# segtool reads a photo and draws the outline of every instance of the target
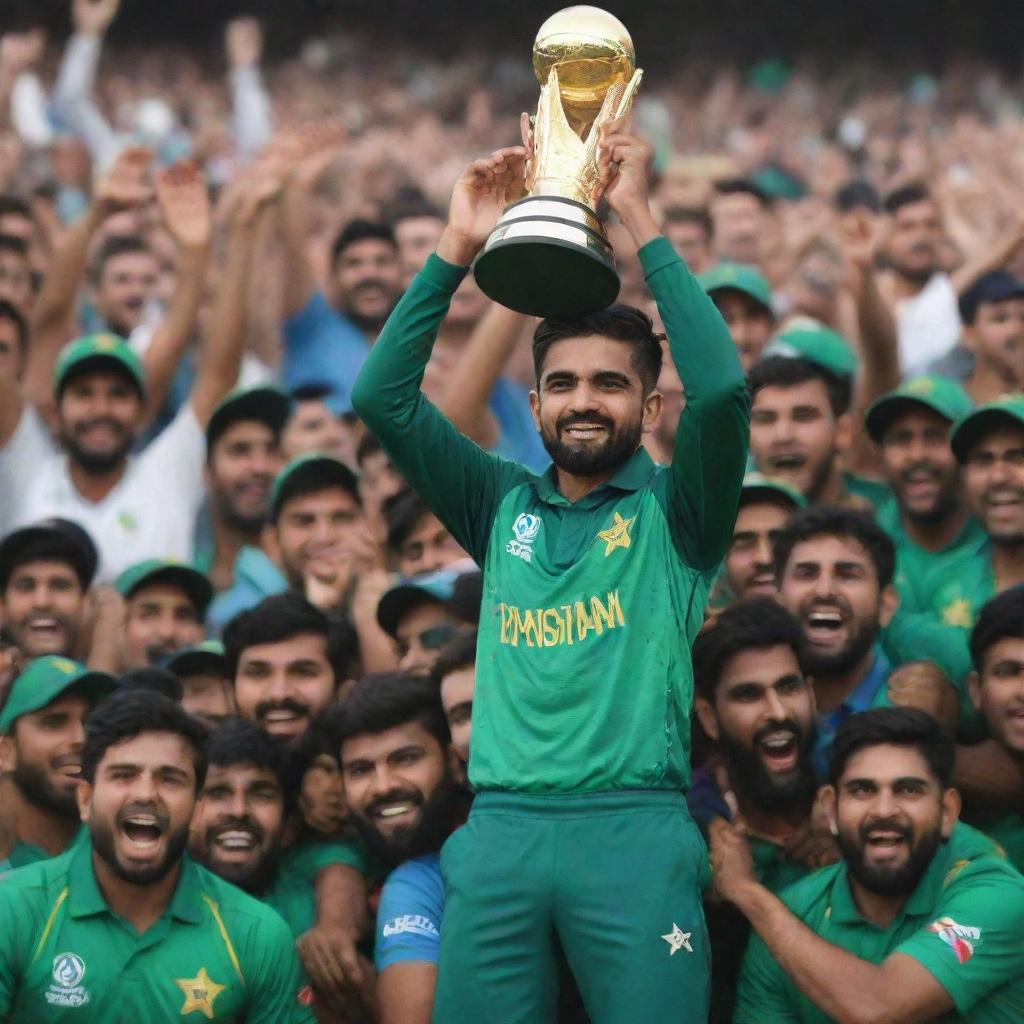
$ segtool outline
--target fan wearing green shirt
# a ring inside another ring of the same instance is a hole
[[[298,964],[288,927],[276,912],[194,863],[185,852],[190,824],[205,774],[204,728],[172,701],[156,693],[137,690],[111,696],[89,716],[77,805],[90,835],[61,856],[12,872],[0,880],[0,914],[6,924],[0,936],[0,1018],[15,1024],[73,1019],[88,1024],[118,1020],[201,1019],[225,1024],[243,1019],[250,1024],[311,1024],[313,1012],[301,1002]]]
[[[980,609],[987,600],[1009,588],[1024,583],[1024,395],[1012,394],[979,407],[958,422],[951,433],[950,443],[961,469],[963,485],[968,506],[981,524],[985,535],[977,541],[953,574],[936,586],[932,603],[945,622],[970,630]]]
[[[0,851],[0,855],[15,869],[62,853],[73,841],[80,828],[77,798],[85,720],[90,711],[117,687],[114,678],[61,656],[47,655],[29,662],[11,683],[0,709],[0,771],[3,799],[0,803],[0,819],[13,845]]]
[[[715,822],[711,830],[714,883],[718,894],[741,909],[756,933],[745,953],[734,1020],[738,1024],[802,1024],[949,1021],[969,1021],[973,1024],[1017,1024],[1024,1016],[1024,958],[1020,946],[1020,923],[1024,914],[1024,878],[1002,858],[989,840],[958,822],[960,797],[950,784],[954,758],[953,743],[931,716],[912,708],[882,708],[855,715],[839,730],[833,748],[829,783],[822,795],[843,856],[840,863],[812,874],[776,896],[757,880],[742,823]]]
[[[666,331],[671,355],[687,393],[670,466],[657,468],[640,443],[660,414],[661,343],[645,313],[624,306],[542,321],[534,335],[533,417],[553,463],[539,478],[524,467],[489,455],[458,433],[419,392],[423,371],[452,295],[509,201],[523,193],[525,149],[511,147],[471,164],[454,189],[447,226],[436,253],[413,281],[375,345],[353,390],[353,404],[407,480],[484,572],[469,778],[478,792],[469,822],[448,841],[442,854],[446,901],[434,1019],[449,1024],[487,1020],[551,1021],[557,996],[556,948],[564,949],[593,1023],[643,1020],[707,1018],[708,952],[700,896],[706,854],[681,792],[688,786],[692,674],[688,652],[732,531],[747,451],[748,399],[735,347],[716,308],[659,231],[647,199],[650,147],[615,124],[601,137],[600,159],[608,203],[634,241]]]
[[[971,559],[985,535],[980,523],[969,513],[963,494],[960,468],[949,444],[950,426],[971,411],[971,399],[956,382],[939,376],[916,377],[878,399],[867,410],[864,426],[880,455],[880,466],[893,496],[877,510],[876,519],[894,541],[897,561],[895,583],[904,611],[930,613],[946,625],[961,625],[955,610],[945,609],[948,620],[934,606],[935,587],[960,573],[960,562]]]

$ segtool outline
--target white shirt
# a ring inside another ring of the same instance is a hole
[[[916,296],[898,301],[896,310],[899,357],[902,376],[906,378],[922,374],[933,361],[945,355],[959,340],[961,327],[956,293],[946,273],[936,273]]]
[[[203,477],[206,438],[189,404],[185,405],[167,428],[139,455],[130,457],[122,479],[99,503],[89,502],[76,491],[69,474],[67,457],[54,446],[31,406],[27,407],[12,438],[0,452],[0,511],[6,512],[5,530],[17,528],[54,515],[74,521],[88,532],[100,552],[97,582],[110,582],[127,567],[148,558],[190,559],[195,516],[204,494]]]

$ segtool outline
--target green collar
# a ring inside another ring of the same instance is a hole
[[[98,887],[92,862],[93,847],[91,842],[83,842],[72,849],[68,876],[70,892],[68,901],[69,913],[72,917],[85,917],[105,913],[114,915]],[[186,853],[181,860],[181,873],[169,906],[162,916],[169,917],[192,924],[199,924],[203,918],[200,909],[201,889],[197,869]]]
[[[570,502],[557,488],[557,470],[553,463],[537,480],[538,495],[546,504],[575,507],[587,509],[595,507],[605,500],[605,488],[614,488],[624,491],[637,491],[647,484],[656,472],[656,466],[645,448],[641,446],[632,456],[621,465],[611,478],[575,503]]]
[[[885,931],[889,931],[906,917],[926,917],[933,913],[939,901],[949,867],[950,853],[950,842],[946,841],[939,848],[921,879],[909,898]],[[832,887],[831,902],[831,920],[837,924],[874,926],[865,920],[857,908],[852,895],[847,868],[844,862],[840,867]]]

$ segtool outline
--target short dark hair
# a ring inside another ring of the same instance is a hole
[[[837,190],[834,202],[836,207],[840,213],[847,213],[857,209],[866,209],[876,213],[880,211],[881,201],[877,188],[869,182],[861,180],[856,180],[847,183]]]
[[[332,386],[325,382],[306,382],[290,390],[289,396],[293,403],[308,401],[323,400],[329,397],[333,392]]]
[[[228,622],[222,637],[228,674],[231,681],[235,679],[242,653],[248,648],[260,644],[284,642],[298,635],[312,634],[324,637],[327,659],[334,671],[336,687],[347,677],[350,664],[355,654],[356,642],[352,631],[331,622],[325,614],[297,593],[291,591],[268,597],[252,608],[238,614]]]
[[[981,608],[970,636],[969,646],[973,667],[978,673],[982,671],[986,654],[990,648],[1000,641],[1007,638],[1024,639],[1024,588],[1016,586],[1002,592],[990,600]]]
[[[803,357],[793,357],[781,355],[770,355],[755,363],[748,373],[747,384],[752,403],[759,391],[767,387],[791,388],[809,381],[820,380],[824,385],[833,415],[837,418],[849,410],[852,396],[852,379],[841,377],[817,363]]]
[[[539,323],[533,336],[533,355],[535,374],[538,386],[547,353],[551,346],[561,340],[597,335],[630,344],[632,365],[640,377],[645,393],[650,393],[656,385],[661,371],[663,355],[661,344],[664,336],[655,332],[651,318],[641,310],[624,304],[616,304],[605,309],[572,316],[546,318]]]
[[[197,793],[205,781],[206,765],[205,745],[207,732],[200,722],[185,712],[180,705],[161,694],[143,690],[135,689],[116,693],[99,704],[86,720],[81,772],[83,778],[90,783],[94,782],[96,769],[108,749],[144,733],[165,732],[176,734],[183,738],[192,749]]]
[[[387,243],[397,250],[397,244],[393,230],[389,224],[358,218],[347,223],[336,238],[331,248],[330,263],[332,269],[336,268],[338,262],[343,253],[349,246],[366,239],[376,239]]]
[[[119,682],[122,692],[127,692],[131,690],[158,693],[179,704],[182,700],[184,691],[182,682],[178,677],[168,670],[154,666],[147,666],[126,672],[120,677]]]
[[[828,536],[854,540],[866,550],[875,569],[880,589],[889,585],[893,580],[895,564],[895,550],[892,540],[868,513],[853,509],[823,505],[813,505],[794,512],[776,536],[773,545],[776,574],[781,577],[796,544],[819,537]]]
[[[402,546],[425,516],[431,514],[429,508],[417,492],[407,487],[388,497],[383,503],[381,510],[386,529],[386,547],[394,554],[400,553]]]
[[[29,247],[25,240],[17,236],[3,233],[0,233],[0,252],[6,251],[13,253],[26,260],[29,258]]]
[[[433,667],[432,677],[436,684],[440,685],[445,676],[462,669],[475,666],[477,650],[477,632],[473,630],[459,633],[443,647]]]
[[[5,299],[0,299],[0,320],[6,320],[11,322],[15,325],[20,353],[24,356],[28,350],[29,340],[29,326],[26,317],[9,301]]]
[[[400,672],[369,674],[356,683],[343,700],[326,713],[327,725],[340,758],[341,745],[347,739],[364,734],[378,734],[411,722],[417,722],[445,748],[450,742],[450,733],[440,700],[438,688],[432,680],[416,677]]]
[[[664,225],[681,224],[692,224],[701,228],[706,239],[710,239],[713,229],[711,218],[707,210],[701,207],[693,207],[678,205],[673,205],[664,210]]]
[[[737,177],[716,180],[713,185],[715,195],[720,196],[742,194],[746,194],[754,197],[765,210],[771,207],[771,199],[765,191],[753,182],[748,179]]]
[[[915,748],[921,754],[943,790],[951,785],[955,753],[954,742],[931,715],[919,709],[910,707],[883,707],[860,712],[850,716],[838,729],[830,751],[829,782],[836,787],[850,759],[861,750],[882,745]]]
[[[904,206],[933,200],[932,194],[926,185],[919,183],[910,183],[894,190],[886,195],[882,203],[885,213],[894,214]]]
[[[371,432],[365,431],[358,444],[355,452],[356,464],[361,468],[365,460],[374,454],[383,450],[379,441]]]
[[[287,756],[283,747],[272,739],[269,734],[253,723],[237,716],[228,716],[221,720],[209,733],[205,748],[208,767],[213,766],[229,767],[244,764],[271,771],[281,783],[286,811],[291,810],[297,796],[297,789],[287,767]]]
[[[141,253],[150,255],[151,251],[148,245],[141,236],[131,235],[110,235],[98,246],[93,255],[90,268],[90,279],[94,284],[100,282],[108,261],[123,255]]]
[[[35,217],[28,202],[20,196],[12,193],[2,193],[0,197],[0,217],[12,215],[20,216],[35,223]]]
[[[388,220],[391,225],[396,225],[404,220],[419,218],[429,218],[443,222],[447,220],[445,212],[441,208],[424,197],[422,193],[417,190],[406,190],[404,194],[398,196],[395,201],[387,210]]]
[[[797,654],[802,644],[801,630],[798,620],[771,597],[757,596],[738,601],[721,612],[712,624],[699,634],[692,648],[693,677],[697,693],[709,701],[713,700],[723,668],[727,661],[736,655],[751,649],[759,650],[784,644]]]

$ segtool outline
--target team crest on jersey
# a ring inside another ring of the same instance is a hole
[[[540,531],[541,523],[540,517],[530,513],[521,513],[516,519],[513,525],[513,539],[508,542],[506,546],[507,553],[520,558],[528,563],[532,561],[533,545]]]
[[[981,943],[981,929],[973,926],[963,926],[950,917],[944,917],[937,920],[928,926],[928,930],[937,934],[942,941],[949,945],[960,964],[964,964],[971,959],[977,946]]]
[[[52,982],[45,994],[46,1001],[53,1006],[73,1008],[84,1006],[90,1001],[90,994],[81,983],[86,972],[85,962],[76,953],[64,952],[54,957],[52,969]]]
[[[181,979],[175,979],[174,983],[180,988],[185,998],[180,1014],[184,1016],[196,1011],[200,1012],[209,1020],[214,1020],[214,1001],[226,989],[225,985],[219,984],[210,978],[204,965],[199,971],[195,978]]]

